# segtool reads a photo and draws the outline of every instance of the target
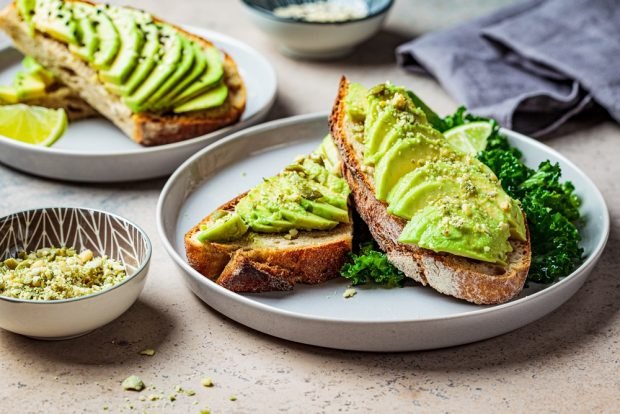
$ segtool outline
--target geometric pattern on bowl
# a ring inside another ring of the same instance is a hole
[[[122,218],[98,210],[56,207],[18,212],[0,219],[0,260],[15,256],[17,252],[24,251],[28,252],[42,248],[63,246],[75,248],[79,252],[85,249],[91,249],[96,256],[106,255],[111,258],[123,262],[128,276],[134,274],[147,259],[150,250],[146,236],[142,231]]]

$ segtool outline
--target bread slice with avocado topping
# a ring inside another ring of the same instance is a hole
[[[266,233],[248,232],[241,239],[225,242],[202,242],[197,239],[202,226],[211,221],[213,215],[209,215],[187,233],[185,237],[186,256],[190,265],[200,273],[222,286],[234,292],[258,292],[291,290],[296,283],[311,284],[323,283],[340,275],[340,270],[352,248],[352,223],[342,223],[329,230],[299,231],[295,237],[290,237],[290,233]],[[218,210],[233,211],[243,194],[218,208]]]
[[[399,241],[408,222],[404,218],[388,213],[388,202],[377,199],[376,186],[373,174],[375,168],[364,162],[365,150],[363,125],[357,120],[352,119],[357,113],[356,108],[347,112],[347,96],[350,84],[344,76],[341,81],[338,93],[330,118],[330,130],[344,164],[343,173],[351,189],[353,205],[361,217],[365,221],[378,244],[386,253],[389,260],[407,276],[442,293],[479,304],[494,304],[506,302],[515,296],[522,290],[531,261],[531,248],[526,226],[523,241],[513,237],[509,241],[511,251],[506,253],[505,265],[489,262],[423,248],[413,243],[407,243]]]
[[[341,162],[331,138],[327,136],[319,148],[311,155],[298,158],[277,175],[267,178],[249,191],[226,203],[206,217],[185,235],[186,254],[189,264],[203,275],[232,291],[241,292],[261,292],[275,290],[291,290],[296,283],[317,284],[339,276],[340,270],[352,248],[352,223],[348,201],[350,190],[341,175]]]
[[[103,5],[80,0],[18,0],[0,11],[0,26],[12,39],[14,44],[22,53],[32,56],[101,115],[107,118],[138,143],[147,146],[171,143],[208,133],[238,121],[245,108],[246,96],[245,86],[231,57],[215,48],[209,41],[156,18],[147,13],[129,8]]]

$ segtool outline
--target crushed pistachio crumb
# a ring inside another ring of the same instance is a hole
[[[197,393],[193,390],[184,390],[185,394],[188,396],[193,396]]]
[[[200,414],[211,414],[211,411],[208,409],[202,409],[201,411],[200,409]]]
[[[172,395],[169,395],[168,399],[170,399],[168,400],[172,402],[176,401],[177,395],[175,394],[171,394]]]
[[[148,396],[148,400],[152,401],[156,401],[161,399],[163,397],[159,394],[152,394]]]
[[[233,395],[229,397],[229,400],[232,401],[236,401],[237,399],[237,397]]]
[[[154,356],[156,352],[154,349],[148,348],[139,352],[140,355],[149,356]]]
[[[16,256],[0,261],[0,295],[12,298],[43,301],[69,299],[92,294],[110,288],[124,280],[127,276],[125,268],[121,262],[105,256],[95,257],[91,250],[85,250],[79,253],[74,248],[62,247],[58,248],[50,247],[30,252],[20,251]]]
[[[129,390],[140,391],[144,389],[145,385],[143,381],[139,377],[135,375],[132,375],[128,377],[122,382],[122,386],[124,390]]]
[[[344,291],[343,296],[346,299],[351,298],[357,294],[357,293],[356,289],[352,288],[349,288]]]
[[[211,378],[204,378],[201,380],[201,384],[205,387],[213,387],[214,385],[214,384]]]

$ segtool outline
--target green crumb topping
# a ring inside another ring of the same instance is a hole
[[[122,386],[124,390],[140,391],[144,389],[145,385],[143,381],[139,377],[135,375],[132,375],[128,377],[122,382]]]
[[[177,396],[175,395],[177,394],[171,394],[170,396],[169,394],[169,398],[168,396],[169,401],[173,402],[176,401]]]
[[[157,401],[161,399],[163,397],[159,394],[152,394],[148,396],[148,400],[153,401]]]
[[[91,250],[85,250],[78,254],[75,249],[66,247],[57,248],[52,247],[39,249],[28,253],[23,251],[18,253],[16,257],[8,258],[0,263],[0,295],[20,299],[46,301],[68,299],[79,297],[102,291],[120,283],[127,277],[125,267],[121,262],[105,256],[95,257]]]
[[[156,352],[154,349],[148,348],[139,352],[140,355],[149,356],[154,356]]]
[[[203,385],[205,387],[213,387],[214,385],[213,380],[212,382],[211,378],[203,378],[201,381],[201,385]]]
[[[233,395],[229,397],[229,400],[232,401],[236,401],[237,399],[237,397]]]
[[[356,295],[357,293],[356,289],[352,288],[349,288],[344,291],[343,296],[346,299],[350,298]]]
[[[184,393],[188,396],[193,396],[197,393],[193,390],[184,390]]]
[[[208,409],[202,409],[201,411],[200,409],[200,414],[211,414],[211,411]]]

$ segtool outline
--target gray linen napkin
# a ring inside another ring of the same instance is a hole
[[[456,100],[463,103],[474,113],[495,118],[505,127],[538,136],[551,132],[575,115],[600,105],[616,120],[620,123],[620,0],[529,0],[503,9],[491,15],[455,27],[445,31],[428,34],[397,47],[397,62],[406,69],[415,72],[430,72]]]

